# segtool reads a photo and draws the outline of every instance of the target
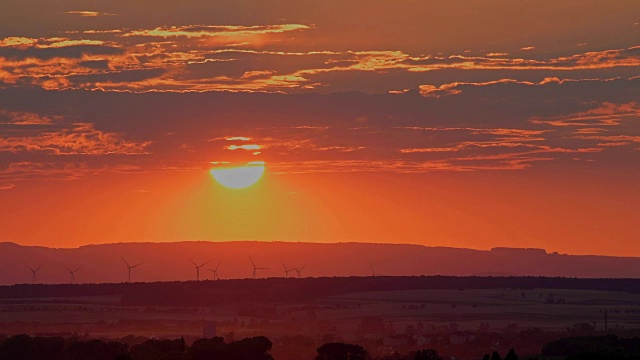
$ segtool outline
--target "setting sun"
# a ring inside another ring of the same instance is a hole
[[[252,162],[239,166],[225,167],[212,169],[210,173],[218,183],[225,187],[233,189],[244,189],[258,182],[264,172],[264,162]]]

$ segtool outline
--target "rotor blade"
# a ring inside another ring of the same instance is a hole
[[[290,271],[288,269],[284,264],[283,262],[282,264],[285,270],[285,272],[286,272]]]
[[[144,263],[140,263],[133,266],[130,266],[130,268],[135,268],[143,264]]]
[[[210,260],[207,261],[201,265],[198,267],[200,267],[204,266],[210,262]]]
[[[250,258],[252,265],[253,263],[254,269],[255,267],[255,263],[251,257],[251,256],[248,257]]]
[[[121,256],[121,258],[123,261],[127,266],[128,267],[130,267],[129,263],[123,258]]]
[[[198,266],[193,260],[189,259],[189,260],[195,267],[199,267]]]
[[[25,265],[25,267],[26,267],[32,271],[32,272],[35,271],[34,269],[30,267]]]
[[[36,268],[35,271],[37,272],[44,264],[42,264]]]
[[[307,264],[303,265],[300,269],[301,272],[304,268],[305,268]]]
[[[72,271],[75,272],[79,270],[79,269],[83,267],[83,264],[79,266],[74,270]]]
[[[67,271],[72,272],[70,269],[71,268],[65,267],[67,266],[62,265],[64,269],[65,268]]]
[[[221,259],[215,269],[217,271],[220,265],[221,261]]]

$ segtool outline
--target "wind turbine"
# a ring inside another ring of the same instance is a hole
[[[32,268],[28,266],[25,266],[30,269],[32,273],[32,280],[33,284],[39,283],[38,282],[37,273],[39,269],[44,265],[42,264],[35,269]]]
[[[194,265],[196,269],[196,273],[197,277],[196,276],[196,281],[199,281],[200,268],[202,267],[210,262],[210,260],[209,260],[204,263],[200,265],[197,265],[194,261],[190,260],[190,262]]]
[[[251,257],[252,256],[249,256],[252,264],[253,266],[253,272],[252,276],[254,280],[255,279],[257,275],[257,270],[265,270],[269,268],[260,268],[256,267],[255,263]]]
[[[76,272],[84,265],[80,265],[74,270],[70,270],[72,269],[65,267],[67,266],[63,266],[70,274],[70,282],[71,284],[75,283],[75,272]]]
[[[137,267],[141,265],[142,265],[142,263],[138,263],[138,264],[132,266],[123,258],[121,258],[126,265],[128,269],[128,282],[131,282],[131,271],[132,269]]]
[[[288,277],[289,272],[296,270],[294,268],[290,269],[289,270],[283,262],[282,264],[284,268],[285,276],[285,278],[289,278]]]
[[[213,276],[214,280],[218,280],[220,279],[217,272],[221,262],[221,259],[215,269],[207,269],[213,273]]]
[[[306,267],[307,263],[300,268],[296,268],[292,270],[295,270],[297,273],[297,277],[300,278],[302,270]]]
[[[375,277],[381,275],[377,273],[376,272],[371,262],[369,262],[372,273],[372,276]]]

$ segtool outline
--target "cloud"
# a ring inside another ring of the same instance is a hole
[[[334,50],[296,51],[295,46],[308,36],[313,36],[315,25],[287,24],[250,26],[232,25],[182,25],[133,30],[128,29],[84,30],[66,33],[67,37],[50,37],[34,38],[8,37],[0,41],[0,79],[5,85],[38,86],[48,89],[79,89],[140,92],[159,91],[175,92],[196,91],[274,92],[292,93],[318,91],[329,92],[344,89],[363,91],[404,93],[410,89],[418,89],[429,96],[458,93],[464,85],[491,84],[495,81],[512,81],[541,84],[545,81],[561,81],[557,74],[566,72],[595,73],[593,79],[603,79],[597,72],[628,74],[634,68],[640,67],[640,48],[634,47],[577,53],[569,56],[527,58],[515,57],[506,52],[489,52],[486,56],[413,54],[398,50]],[[431,85],[420,79],[444,76],[453,71],[463,78],[491,72],[501,75],[498,79],[479,81],[454,80]],[[155,69],[154,75],[140,79],[123,75]],[[109,76],[86,77],[95,74],[117,73],[123,73],[122,80]],[[525,74],[529,78],[543,76],[538,80],[522,79],[519,74]],[[372,80],[380,87],[371,87]]]
[[[590,126],[616,126],[621,124],[625,119],[632,118],[638,118],[640,115],[640,105],[636,102],[631,102],[623,104],[617,104],[609,102],[603,102],[600,106],[586,111],[548,119],[532,118],[531,122],[537,124],[545,124],[560,127],[570,127],[577,126],[581,127]]]
[[[4,184],[0,184],[0,191],[3,190],[10,190],[16,187],[16,185],[11,183],[6,183]]]
[[[258,150],[262,148],[262,146],[261,145],[253,144],[245,144],[243,145],[230,145],[226,147],[226,149],[231,150],[236,150],[240,149],[245,150]]]
[[[513,83],[518,84],[531,85],[535,85],[530,82],[519,81],[512,79],[501,79],[499,80],[478,83],[462,82],[457,82],[446,84],[441,85],[437,87],[432,85],[420,85],[419,88],[420,94],[426,97],[438,97],[444,95],[454,95],[462,93],[461,87],[470,86],[477,86],[477,87],[493,85]]]
[[[119,171],[123,172],[206,171],[211,161],[241,162],[262,160],[276,172],[298,172],[377,171],[398,172],[523,170],[538,167],[583,166],[588,163],[634,163],[639,155],[637,138],[640,132],[635,121],[639,106],[635,97],[638,79],[600,80],[551,78],[535,82],[506,79],[484,82],[461,82],[442,87],[439,92],[460,90],[456,96],[422,96],[415,91],[399,94],[340,93],[327,95],[313,94],[219,93],[108,93],[97,91],[47,91],[7,89],[0,91],[2,149],[0,163],[26,162],[47,164],[82,163],[86,169],[66,178],[75,178],[91,172]],[[3,182],[19,183],[6,175]],[[26,111],[35,105],[42,104],[39,110]],[[56,113],[46,104],[56,104]],[[242,145],[257,145],[261,148],[246,148]],[[127,109],[123,113],[112,109]]]
[[[67,14],[74,15],[78,15],[82,17],[89,17],[108,16],[114,16],[115,14],[108,13],[104,13],[93,11],[68,11],[64,13]]]
[[[49,125],[53,123],[55,119],[59,120],[60,119],[53,116],[43,116],[37,113],[32,112],[14,111],[8,111],[4,109],[0,109],[0,126],[9,124],[14,125]]]
[[[22,47],[34,45],[37,41],[38,40],[30,38],[24,37],[9,37],[1,40],[0,41],[0,47]]]
[[[0,180],[22,181],[45,180],[76,180],[87,173],[87,169],[86,164],[80,163],[58,162],[46,163],[23,161],[19,162],[12,162],[4,169],[0,169]]]
[[[23,152],[44,152],[56,155],[101,155],[118,154],[131,155],[148,153],[147,148],[151,142],[140,142],[128,141],[122,138],[121,134],[106,132],[95,129],[94,125],[90,123],[74,123],[60,128],[55,126],[52,130],[29,131],[28,129],[24,132],[0,138],[0,152],[18,153]]]
[[[275,34],[292,31],[306,30],[312,28],[308,26],[299,24],[284,24],[280,25],[252,26],[222,26],[218,25],[214,26],[206,25],[172,26],[160,27],[149,29],[133,30],[121,35],[126,37],[133,36],[156,37],[168,38],[169,37],[184,37],[191,38],[216,37],[243,38],[269,34]]]

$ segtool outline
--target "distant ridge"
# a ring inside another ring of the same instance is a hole
[[[566,255],[547,252],[543,249],[495,248],[488,250],[442,247],[429,247],[411,244],[272,242],[246,241],[218,242],[196,241],[179,242],[145,243],[120,243],[87,245],[76,248],[51,248],[40,246],[24,246],[8,242],[0,243],[0,284],[31,283],[31,272],[26,266],[44,265],[38,274],[39,281],[43,283],[65,283],[69,281],[69,273],[63,268],[85,264],[76,274],[76,280],[80,283],[107,282],[122,282],[126,280],[127,270],[120,257],[125,257],[129,262],[144,263],[132,272],[132,281],[174,281],[195,279],[195,272],[190,259],[199,263],[209,260],[216,264],[221,261],[219,276],[224,279],[233,278],[249,278],[253,274],[249,255],[261,266],[269,269],[261,271],[259,277],[284,277],[282,263],[292,268],[308,264],[302,276],[371,276],[370,262],[374,266],[377,273],[387,275],[441,275],[464,276],[478,275],[491,276],[552,276],[594,278],[640,278],[640,258],[587,255]],[[203,278],[210,276],[212,272],[203,270]]]

